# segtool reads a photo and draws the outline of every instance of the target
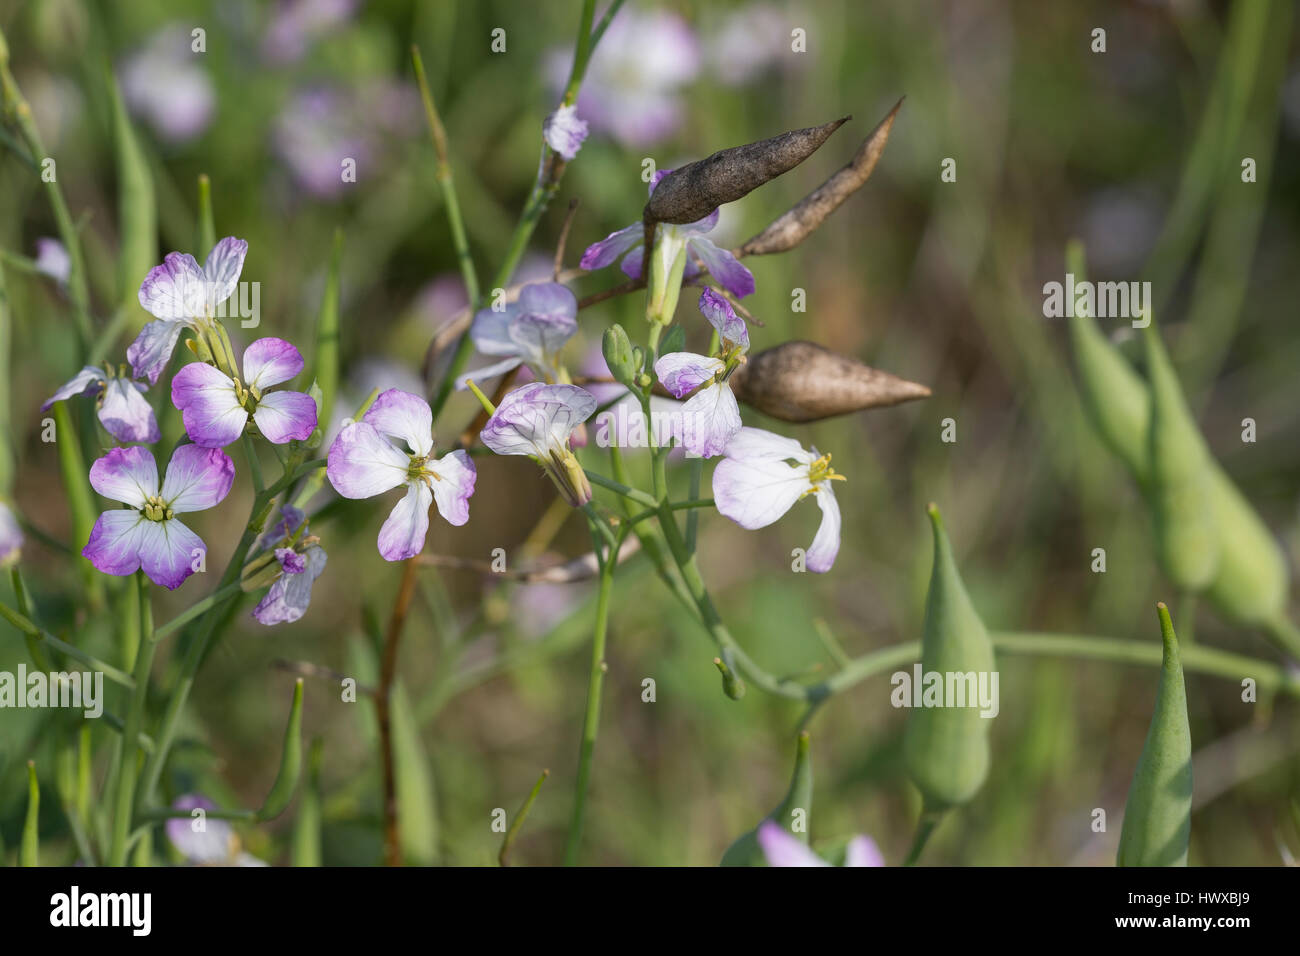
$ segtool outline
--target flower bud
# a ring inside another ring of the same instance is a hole
[[[721,674],[724,693],[732,700],[738,700],[744,697],[746,690],[746,684],[720,656],[712,661]]]
[[[988,736],[991,721],[975,706],[951,706],[954,701],[941,701],[945,706],[916,706],[908,716],[904,739],[904,761],[909,775],[923,796],[925,810],[936,811],[968,802],[979,790],[987,776],[990,759]],[[937,508],[931,504],[928,511],[933,526],[934,558],[925,614],[921,659],[922,674],[992,674],[995,664],[991,642],[963,584]]]
[[[1192,750],[1184,681],[1177,640],[1167,607],[1162,603],[1157,605],[1163,643],[1162,666],[1154,712],[1128,795],[1121,831],[1117,859],[1118,866],[1186,866],[1192,802]]]
[[[639,367],[634,364],[634,353],[628,335],[621,325],[615,324],[604,331],[602,338],[602,351],[607,367],[616,381],[630,388]]]
[[[269,548],[246,564],[242,570],[240,582],[242,591],[247,592],[256,591],[269,586],[281,576],[282,570],[273,548]]]
[[[1205,594],[1218,611],[1237,623],[1253,626],[1266,625],[1284,614],[1288,603],[1289,575],[1286,559],[1276,539],[1231,480],[1215,463],[1211,463],[1210,497],[1217,526],[1220,551],[1218,569]]]
[[[707,216],[720,205],[740,199],[754,189],[797,166],[814,153],[849,116],[820,126],[790,131],[768,139],[719,151],[708,157],[676,169],[659,181],[644,209],[644,218],[647,223],[685,224],[695,222]]]
[[[1213,463],[1199,430],[1183,398],[1174,369],[1153,325],[1144,329],[1152,409],[1149,439],[1149,491],[1159,560],[1170,580],[1179,588],[1193,592],[1203,590],[1213,581],[1219,562],[1219,532],[1211,496],[1211,471]]]
[[[772,417],[789,422],[810,422],[869,408],[892,405],[929,396],[932,392],[927,387],[869,367],[854,359],[805,341],[790,341],[750,356],[745,364],[736,369],[729,380],[738,400]]]
[[[808,844],[813,792],[813,770],[810,757],[810,737],[806,731],[799,734],[797,741],[796,758],[790,786],[782,803],[760,821],[759,825],[769,820],[788,830],[804,844]],[[720,862],[722,866],[762,866],[767,863],[757,839],[758,825],[733,842],[724,853]],[[796,811],[802,811],[799,817],[803,826],[796,830],[792,829]]]
[[[592,499],[592,491],[584,470],[572,452],[566,448],[562,453],[552,452],[549,460],[543,463],[544,469],[566,502],[572,507],[581,507]]]

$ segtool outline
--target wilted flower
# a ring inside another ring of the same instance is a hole
[[[613,19],[591,59],[577,103],[578,111],[590,122],[592,129],[607,133],[626,147],[643,147],[670,135],[681,124],[683,109],[678,90],[697,76],[701,58],[698,43],[688,24],[676,14],[660,10],[641,11],[629,6]],[[557,89],[565,82],[572,60],[572,50],[556,50],[547,60],[548,73]]]
[[[477,471],[470,456],[463,450],[454,451],[433,462],[432,413],[427,402],[415,395],[392,388],[380,394],[360,421],[345,425],[331,446],[328,456],[327,475],[336,492],[350,499],[369,498],[404,484],[408,490],[382,526],[378,540],[379,551],[386,560],[395,561],[411,558],[422,550],[428,527],[430,505],[436,502],[439,513],[452,525],[465,525],[469,515],[468,502],[474,491]],[[400,451],[389,439],[400,439],[410,448],[409,453]]]
[[[71,261],[68,252],[61,242],[54,238],[42,237],[35,241],[37,253],[35,264],[37,270],[53,279],[61,285],[66,285],[70,274]]]
[[[661,355],[655,364],[655,372],[663,386],[676,398],[691,396],[673,417],[673,435],[690,453],[703,457],[712,457],[722,453],[731,439],[743,427],[738,405],[727,378],[743,359],[749,345],[748,331],[743,321],[725,298],[706,288],[699,299],[699,309],[719,333],[720,347],[717,356],[707,356],[686,352],[673,352]]]
[[[461,376],[456,382],[462,389],[469,379],[480,381],[506,372],[525,363],[538,378],[553,383],[561,377],[558,354],[577,330],[577,300],[568,288],[558,283],[547,282],[526,285],[515,302],[506,304],[504,311],[483,308],[475,316],[469,335],[478,351],[485,356],[502,357],[501,361]]]
[[[201,133],[209,125],[214,111],[215,95],[210,77],[200,65],[204,58],[194,54],[189,26],[172,25],[155,33],[141,50],[129,58],[121,67],[120,76],[124,98],[132,111],[146,119],[165,140],[176,141],[188,140]]]
[[[24,540],[23,535],[15,514],[9,505],[5,501],[0,501],[0,567],[6,567],[14,563],[19,558]]]
[[[572,105],[561,105],[545,119],[543,127],[543,137],[548,146],[563,157],[566,162],[574,159],[588,134],[588,124],[578,117],[576,108]]]
[[[243,382],[204,362],[190,363],[177,372],[172,381],[172,400],[182,414],[187,434],[195,444],[205,447],[223,447],[238,439],[251,419],[261,434],[274,444],[308,439],[317,426],[316,402],[306,393],[286,390],[270,392],[266,389],[291,380],[303,370],[304,362],[298,350],[291,344],[279,338],[268,337],[255,340],[243,353]]]
[[[683,225],[658,224],[654,249],[653,279],[655,283],[651,290],[653,314],[665,323],[671,320],[682,278],[692,278],[700,273],[695,260],[700,260],[717,282],[739,299],[753,293],[755,286],[753,274],[728,251],[720,248],[703,235],[717,226],[719,211],[715,209],[709,215],[695,222]],[[644,227],[640,221],[613,233],[585,249],[579,267],[590,271],[608,266],[623,256],[622,271],[632,278],[640,277],[644,255]],[[658,183],[672,170],[658,170],[650,183],[651,194]]]
[[[151,269],[141,285],[138,296],[140,303],[157,320],[146,324],[126,352],[136,378],[147,378],[153,385],[169,362],[178,337],[184,328],[204,326],[216,317],[219,306],[235,291],[247,251],[247,241],[228,236],[215,244],[201,269],[192,255],[175,252],[168,254],[162,264]]]
[[[769,866],[776,867],[819,867],[831,865],[773,820],[767,820],[758,827],[757,839]],[[865,835],[856,835],[845,847],[844,867],[881,867],[885,865],[883,857],[873,841]]]
[[[530,383],[507,394],[481,431],[480,438],[484,445],[498,455],[527,455],[541,465],[569,504],[575,508],[590,502],[592,495],[586,475],[569,446],[570,434],[596,410],[597,402],[592,394],[577,386]]]
[[[56,402],[80,395],[96,398],[98,417],[109,434],[119,441],[152,443],[160,439],[160,432],[152,407],[143,396],[146,386],[127,377],[114,375],[111,368],[99,368],[86,366],[42,404],[41,410],[45,411]]]
[[[305,513],[289,504],[280,508],[282,517],[264,542],[263,547],[274,549],[253,564],[265,562],[267,566],[261,573],[277,574],[272,564],[278,565],[278,576],[274,576],[270,589],[252,612],[255,619],[266,626],[292,622],[301,618],[310,604],[313,583],[324,571],[328,558],[317,537],[306,534]]]
[[[814,494],[823,515],[821,524],[806,554],[808,570],[821,574],[832,567],[840,545],[840,512],[832,487],[833,480],[844,480],[830,468],[830,455],[819,456],[816,451],[806,451],[797,441],[751,427],[742,427],[728,444],[714,472],[712,484],[715,501],[719,512],[749,530],[761,529],[779,519],[798,501],[809,494]]]
[[[152,581],[169,589],[178,588],[196,569],[206,550],[203,540],[178,519],[177,515],[208,509],[221,502],[229,492],[234,478],[234,464],[223,451],[191,445],[180,446],[173,455],[160,489],[155,458],[149,450],[139,445],[113,449],[90,466],[89,482],[100,495],[127,504],[128,508],[102,512],[82,553],[101,572],[124,577],[141,568]]]
[[[190,864],[212,866],[266,866],[266,862],[240,850],[239,839],[228,821],[210,818],[207,813],[216,809],[215,804],[204,796],[192,793],[177,798],[172,804],[172,809],[192,812],[189,817],[168,818],[165,827],[168,839]],[[196,815],[195,810],[205,811]]]

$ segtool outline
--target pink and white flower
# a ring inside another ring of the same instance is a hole
[[[87,365],[42,404],[41,410],[45,411],[57,402],[81,395],[95,397],[98,417],[109,434],[119,441],[152,443],[160,440],[160,433],[153,409],[142,393],[146,391],[146,386],[123,376],[115,376],[108,370]]]
[[[505,305],[504,310],[482,309],[475,316],[470,332],[471,338],[478,352],[500,360],[488,366],[465,374],[457,379],[457,388],[465,388],[468,380],[482,381],[509,371],[522,364],[526,364],[537,378],[553,383],[561,376],[559,353],[577,330],[577,299],[566,286],[552,282],[544,282],[525,285],[516,301]]]
[[[101,496],[124,503],[130,507],[103,512],[97,520],[82,554],[101,572],[122,577],[141,569],[153,582],[172,590],[178,587],[201,565],[206,548],[201,538],[180,521],[178,515],[209,509],[224,500],[233,483],[234,465],[223,451],[186,444],[175,450],[160,488],[155,459],[149,450],[139,445],[114,449],[91,465],[89,483]]]
[[[578,117],[576,107],[572,105],[561,105],[545,119],[543,126],[543,137],[548,146],[563,157],[566,162],[574,159],[588,134],[588,124]]]
[[[192,255],[175,252],[169,253],[162,264],[151,269],[143,281],[138,294],[140,305],[157,320],[146,324],[126,352],[136,378],[146,378],[152,386],[167,366],[180,333],[185,329],[207,324],[217,316],[219,306],[235,292],[247,251],[247,241],[226,236],[216,244],[201,268]]]
[[[302,356],[290,342],[268,336],[255,341],[245,349],[242,361],[242,382],[203,362],[188,363],[172,380],[172,400],[182,415],[187,434],[195,444],[205,447],[223,447],[238,439],[251,420],[261,434],[275,445],[309,438],[317,424],[317,406],[311,396],[302,392],[284,390],[271,392],[267,390],[295,378],[305,366]]]
[[[702,457],[713,457],[722,453],[731,439],[743,427],[737,401],[727,381],[730,374],[741,361],[749,346],[748,329],[729,302],[711,289],[705,288],[700,296],[699,307],[712,326],[719,331],[720,347],[717,355],[706,356],[688,352],[675,352],[662,355],[655,363],[656,375],[663,386],[676,398],[690,397],[673,415],[673,436],[689,453]]]
[[[839,550],[841,517],[831,482],[844,479],[830,468],[830,456],[807,451],[796,441],[753,427],[742,427],[723,450],[724,458],[715,469],[712,482],[714,499],[719,512],[749,530],[760,529],[778,520],[798,501],[809,494],[814,495],[822,512],[822,522],[806,555],[808,570],[818,573],[829,571]]]
[[[530,383],[507,394],[481,431],[480,441],[498,455],[526,455],[539,463],[571,506],[580,507],[590,501],[592,493],[584,471],[571,450],[569,442],[573,431],[594,413],[598,403],[591,393],[580,387],[564,384]]]
[[[769,866],[776,867],[825,867],[831,865],[780,825],[768,819],[758,828],[757,839]],[[844,867],[885,867],[883,856],[873,841],[864,835],[856,835],[845,847]]]
[[[17,561],[20,556],[24,538],[17,517],[9,504],[0,499],[0,567],[8,567]]]
[[[382,556],[389,561],[405,560],[421,552],[428,529],[430,505],[436,504],[439,513],[453,526],[465,525],[469,516],[469,499],[474,491],[477,470],[470,456],[461,449],[433,461],[432,414],[428,403],[414,394],[391,388],[379,395],[360,421],[346,424],[334,441],[328,455],[327,476],[338,494],[351,499],[369,498],[403,485],[408,491],[387,518],[379,534],[378,547]],[[392,440],[403,441],[410,451],[399,450]]]

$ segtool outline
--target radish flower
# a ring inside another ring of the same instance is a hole
[[[796,441],[757,428],[743,427],[727,445],[723,459],[715,468],[712,484],[717,510],[748,530],[763,528],[782,517],[797,501],[810,494],[814,495],[822,512],[821,524],[806,555],[808,570],[822,574],[832,567],[840,545],[840,512],[831,482],[844,479],[830,468],[831,456],[807,451]]]
[[[421,552],[428,529],[430,505],[436,503],[438,511],[451,525],[464,526],[469,516],[468,502],[474,491],[477,471],[470,456],[461,449],[433,461],[432,414],[427,402],[413,394],[392,388],[380,394],[360,421],[347,424],[336,437],[328,453],[327,476],[334,489],[344,497],[355,499],[374,497],[400,485],[408,488],[405,497],[395,506],[379,533],[378,546],[380,554],[388,561],[405,560]],[[392,439],[402,440],[410,452],[395,447]]]
[[[180,514],[205,510],[221,502],[229,492],[234,478],[234,464],[223,451],[185,444],[174,452],[160,488],[155,460],[149,449],[139,446],[115,448],[91,465],[89,483],[101,496],[125,503],[129,508],[106,511],[99,516],[82,553],[100,572],[123,577],[141,568],[153,582],[174,591],[197,569],[206,549],[203,540],[178,519]]]
[[[655,362],[655,372],[661,383],[676,399],[691,396],[672,417],[673,435],[692,455],[711,457],[721,454],[742,425],[738,404],[727,379],[735,368],[743,361],[749,345],[748,331],[743,321],[725,298],[706,288],[699,299],[699,309],[719,333],[720,349],[716,356],[707,356],[686,352],[666,353]]]
[[[138,294],[140,304],[156,319],[144,327],[128,349],[127,355],[136,378],[146,378],[152,386],[167,366],[181,331],[187,328],[202,328],[210,325],[217,315],[219,306],[235,292],[247,251],[247,241],[226,236],[215,245],[201,269],[192,255],[175,252],[168,254],[162,264],[151,269],[143,281]]]
[[[558,354],[576,331],[577,299],[568,288],[558,283],[546,282],[526,285],[515,302],[507,304],[504,311],[482,309],[476,315],[469,335],[480,354],[501,358],[496,363],[460,376],[456,387],[464,389],[468,380],[482,381],[526,364],[538,379],[553,383],[562,377]]]
[[[241,577],[244,591],[256,590],[270,582],[271,586],[252,613],[256,620],[267,626],[299,620],[309,608],[313,583],[325,570],[327,555],[316,536],[309,534],[304,512],[291,505],[282,505],[281,511],[282,518],[259,543],[262,552],[246,566]]]
[[[564,161],[573,161],[588,133],[588,124],[578,117],[576,107],[572,105],[561,105],[545,119],[543,127],[543,137],[548,146],[563,157]]]
[[[570,448],[570,435],[596,410],[596,398],[583,388],[565,384],[530,383],[507,394],[481,431],[480,438],[485,446],[499,455],[526,455],[541,465],[567,502],[574,507],[579,507],[591,500],[592,492],[586,475]]]
[[[824,867],[830,865],[785,829],[771,820],[767,820],[758,828],[757,839],[770,867]],[[845,849],[844,867],[881,867],[885,865],[883,857],[874,842],[866,835],[857,835],[849,842]]]
[[[196,362],[185,365],[172,380],[172,396],[175,406],[181,411],[187,434],[195,444],[205,447],[224,447],[240,437],[251,420],[261,434],[274,444],[308,439],[317,426],[316,402],[306,393],[293,391],[267,392],[269,388],[293,379],[303,370],[304,362],[297,348],[284,340],[269,337],[255,340],[243,353],[243,382],[206,363]]]
[[[54,403],[79,395],[95,397],[98,417],[109,434],[119,441],[151,443],[160,440],[160,431],[152,408],[143,395],[147,387],[124,376],[113,376],[112,370],[86,366],[42,404],[41,410],[46,412]]]

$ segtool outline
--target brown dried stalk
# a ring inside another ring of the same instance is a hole
[[[473,571],[483,574],[530,583],[573,583],[591,579],[598,574],[599,568],[595,552],[590,552],[567,562],[549,567],[541,568],[509,569],[496,572],[489,561],[447,555],[423,554],[418,557],[419,563],[430,566]],[[640,551],[640,540],[633,536],[625,540],[619,551],[617,560],[621,563]]]

